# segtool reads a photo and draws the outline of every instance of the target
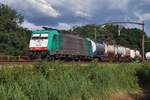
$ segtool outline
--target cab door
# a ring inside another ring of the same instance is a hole
[[[59,43],[60,45],[59,40],[59,35],[54,35],[53,38],[52,42],[53,40],[52,45],[52,51],[55,51],[59,49]]]

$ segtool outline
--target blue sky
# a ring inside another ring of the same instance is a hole
[[[43,26],[56,27],[54,28],[63,29],[68,29],[72,27],[73,26],[79,26],[87,24],[101,24],[112,21],[136,21],[141,22],[139,21],[144,20],[146,25],[145,30],[150,37],[150,0],[0,0],[0,2],[6,4],[15,9],[24,16],[25,20],[22,26],[25,27],[32,29],[39,29]],[[135,27],[140,28],[139,26],[133,25],[127,25],[127,27]]]

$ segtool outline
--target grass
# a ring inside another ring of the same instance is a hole
[[[136,91],[140,89],[140,85],[138,84],[140,79],[138,78],[142,77],[142,79],[146,79],[146,81],[150,81],[150,64],[148,63],[142,64],[138,63],[120,64],[114,64],[110,63],[104,64],[100,64],[94,61],[89,64],[82,64],[73,62],[71,63],[65,63],[61,61],[58,61],[54,62],[49,62],[51,63],[44,62],[40,62],[33,65],[32,66],[34,67],[30,67],[23,65],[21,66],[23,67],[16,67],[19,65],[14,65],[14,68],[5,68],[8,66],[3,65],[3,67],[0,71],[0,100],[105,100],[109,99],[109,95],[114,92],[121,91]]]

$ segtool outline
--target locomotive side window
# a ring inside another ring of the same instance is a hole
[[[40,37],[40,39],[48,39],[48,37]]]
[[[35,40],[41,38],[39,37],[32,37],[32,40]]]

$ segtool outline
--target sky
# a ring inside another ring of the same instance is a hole
[[[101,24],[109,22],[118,21],[132,21],[141,22],[143,19],[145,23],[145,31],[150,37],[150,0],[0,0],[1,3],[6,4],[24,16],[24,23],[21,25],[32,30],[39,29],[41,29],[42,26],[46,26],[55,28],[60,29],[69,29],[74,26],[80,26],[88,24]],[[131,27],[129,28],[135,27],[140,28],[140,26],[136,25],[124,25],[127,27]]]

